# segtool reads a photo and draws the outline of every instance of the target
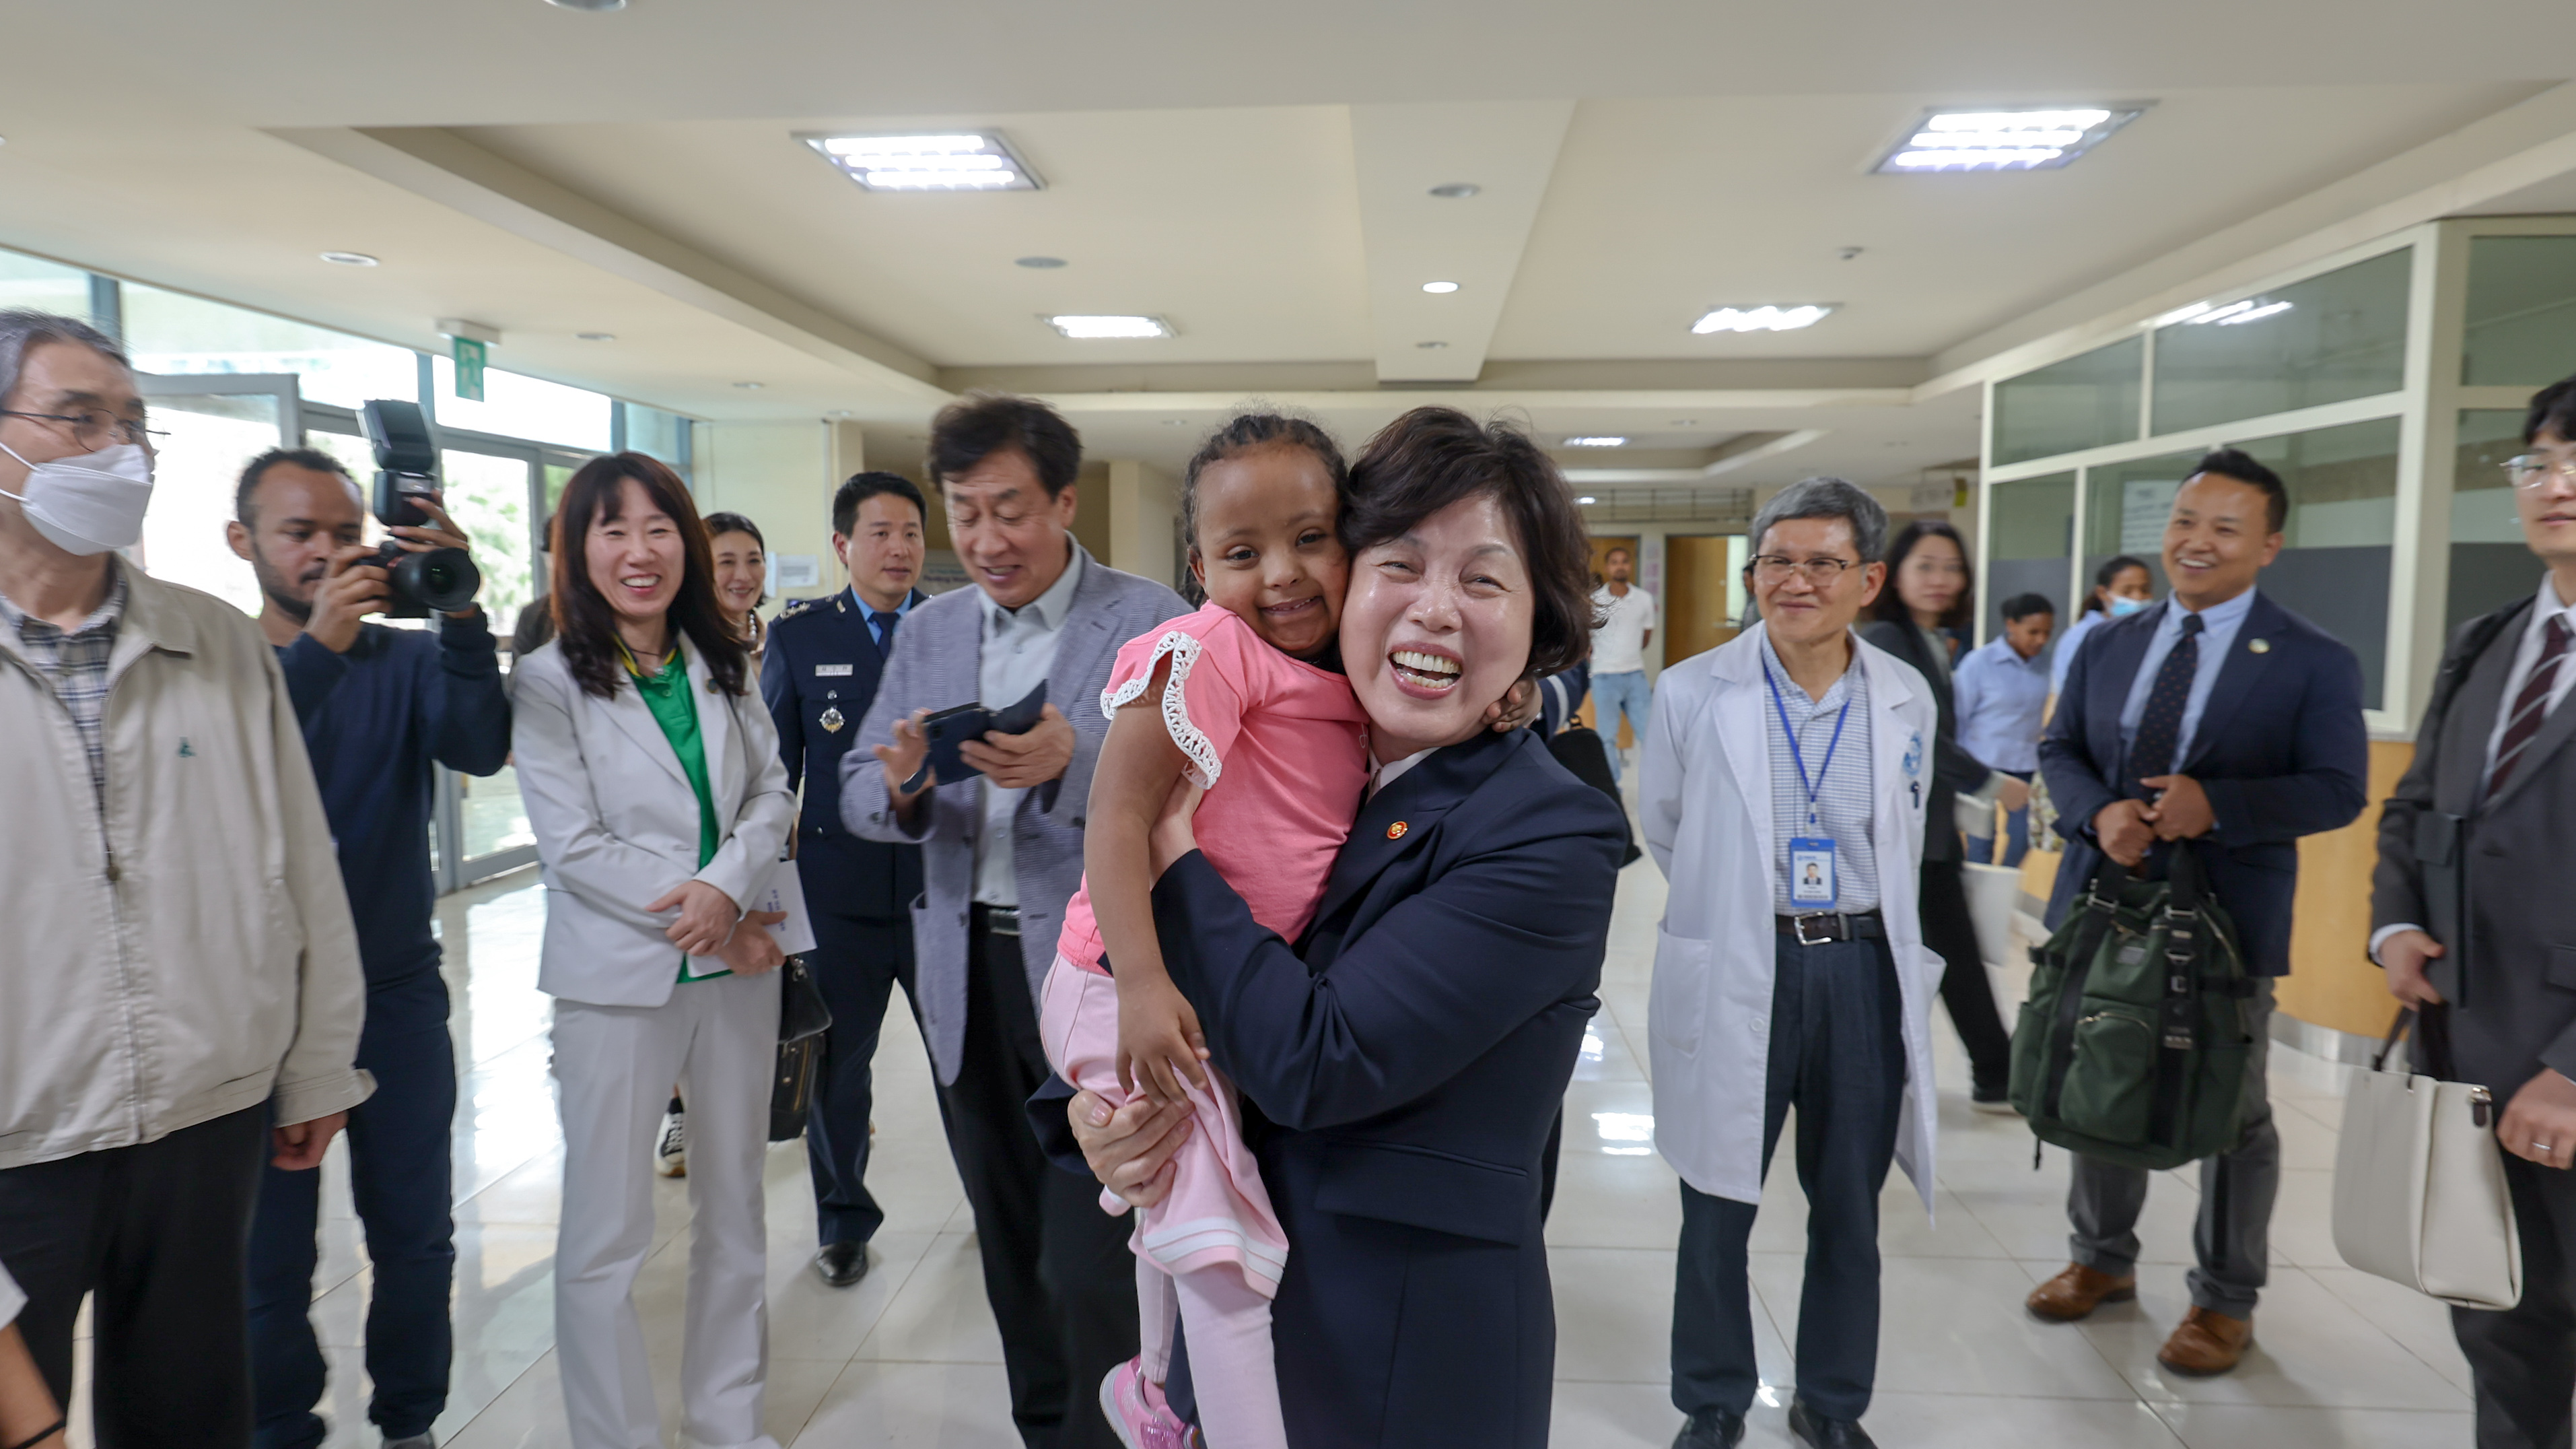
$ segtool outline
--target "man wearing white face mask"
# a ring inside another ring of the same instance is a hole
[[[280,668],[255,623],[221,600],[151,579],[113,554],[137,540],[152,484],[143,409],[130,368],[111,340],[81,322],[34,312],[0,311],[0,796],[11,803],[14,848],[0,877],[0,1264],[28,1297],[17,1324],[56,1401],[71,1401],[74,1317],[92,1294],[95,1439],[124,1446],[244,1446],[251,1435],[244,1301],[245,1241],[261,1163],[311,1169],[371,1083],[353,1064],[365,998],[355,939],[327,824]]]

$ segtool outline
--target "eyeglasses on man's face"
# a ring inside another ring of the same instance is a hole
[[[1811,586],[1822,589],[1832,586],[1846,571],[1864,566],[1859,560],[1820,556],[1800,561],[1781,555],[1757,555],[1748,560],[1747,571],[1757,584],[1768,587],[1783,584],[1794,574],[1803,577]]]
[[[44,413],[0,408],[0,415],[56,424],[85,450],[94,451],[109,445],[111,441],[134,444],[150,449],[155,446],[153,439],[167,437],[167,433],[149,429],[141,419],[126,418],[104,409],[91,409],[70,413]]]
[[[2576,456],[2554,457],[2538,454],[2526,454],[2509,459],[2502,466],[2515,486],[2524,489],[2536,489],[2553,482],[2576,486]]]

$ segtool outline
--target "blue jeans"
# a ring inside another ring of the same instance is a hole
[[[365,1328],[365,1363],[374,1387],[369,1418],[386,1439],[427,1433],[446,1404],[452,1345],[450,1300],[454,1261],[450,1137],[458,1097],[445,983],[432,971],[371,992],[355,1065],[375,1074],[376,1092],[351,1112],[347,1129],[354,1199],[374,1277]],[[250,1245],[248,1275],[251,1360],[257,1449],[308,1449],[324,1442],[325,1424],[313,1411],[325,1391],[327,1368],[309,1316],[317,1252],[321,1170],[290,1172],[264,1166]]]
[[[1620,777],[1620,753],[1618,747],[1619,718],[1624,715],[1638,740],[1642,742],[1651,704],[1651,687],[1644,672],[1638,670],[1611,674],[1594,674],[1590,682],[1596,717],[1596,726],[1609,757],[1614,781]]]
[[[1991,863],[2009,867],[2019,867],[2028,849],[2029,811],[2027,806],[2006,814],[2006,848],[2002,860],[1994,859],[1994,838],[1971,835],[1966,836],[1966,859],[1973,863]],[[2027,784],[2033,777],[2033,772],[2002,771]]]

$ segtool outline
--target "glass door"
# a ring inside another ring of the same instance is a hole
[[[495,439],[464,440],[442,429],[441,470],[446,511],[471,539],[484,580],[480,600],[494,633],[506,642],[521,612],[540,592],[534,562],[539,493],[539,449],[532,445]],[[441,888],[453,889],[535,863],[535,845],[512,765],[483,779],[440,770],[439,860],[456,862],[453,874],[441,867]]]
[[[156,437],[155,485],[139,545],[129,554],[132,562],[154,577],[214,594],[255,615],[260,609],[261,597],[250,564],[233,553],[226,535],[240,472],[250,459],[302,433],[297,379],[293,374],[137,375]]]

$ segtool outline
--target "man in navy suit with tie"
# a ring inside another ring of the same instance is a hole
[[[2250,1051],[2243,1135],[2232,1149],[2204,1161],[2189,1310],[2158,1356],[2176,1374],[2207,1375],[2232,1370],[2250,1341],[2252,1311],[2268,1272],[2268,1226],[2279,1181],[2280,1153],[2264,1076],[2274,979],[2288,972],[2299,837],[2347,825],[2365,804],[2367,756],[2360,662],[2346,645],[2256,591],[2256,576],[2280,551],[2289,508],[2286,486],[2271,469],[2236,449],[2207,454],[2175,494],[2162,552],[2173,595],[2167,602],[2092,631],[2073,661],[2039,756],[2068,843],[2047,916],[2054,928],[2108,859],[2150,875],[2160,874],[2177,848],[2196,852],[2218,903],[2231,915],[2257,993],[2246,1003]],[[2046,1321],[2069,1322],[2135,1294],[2136,1233],[2150,1174],[2077,1155],[2069,1197],[2072,1263],[2027,1298],[2029,1312]]]
[[[866,1245],[885,1217],[862,1181],[869,1156],[873,1056],[893,985],[914,992],[914,950],[909,905],[923,888],[919,847],[867,841],[847,833],[839,806],[841,759],[855,740],[903,618],[925,596],[914,587],[924,558],[924,501],[915,484],[897,474],[866,471],[841,484],[833,503],[833,547],[847,574],[848,587],[832,596],[802,602],[780,617],[771,630],[760,680],[763,696],[775,720],[792,789],[801,781],[806,794],[795,837],[800,881],[816,940],[808,965],[834,1016],[806,1131],[820,1242],[815,1270],[832,1287],[851,1287],[869,1270]]]

